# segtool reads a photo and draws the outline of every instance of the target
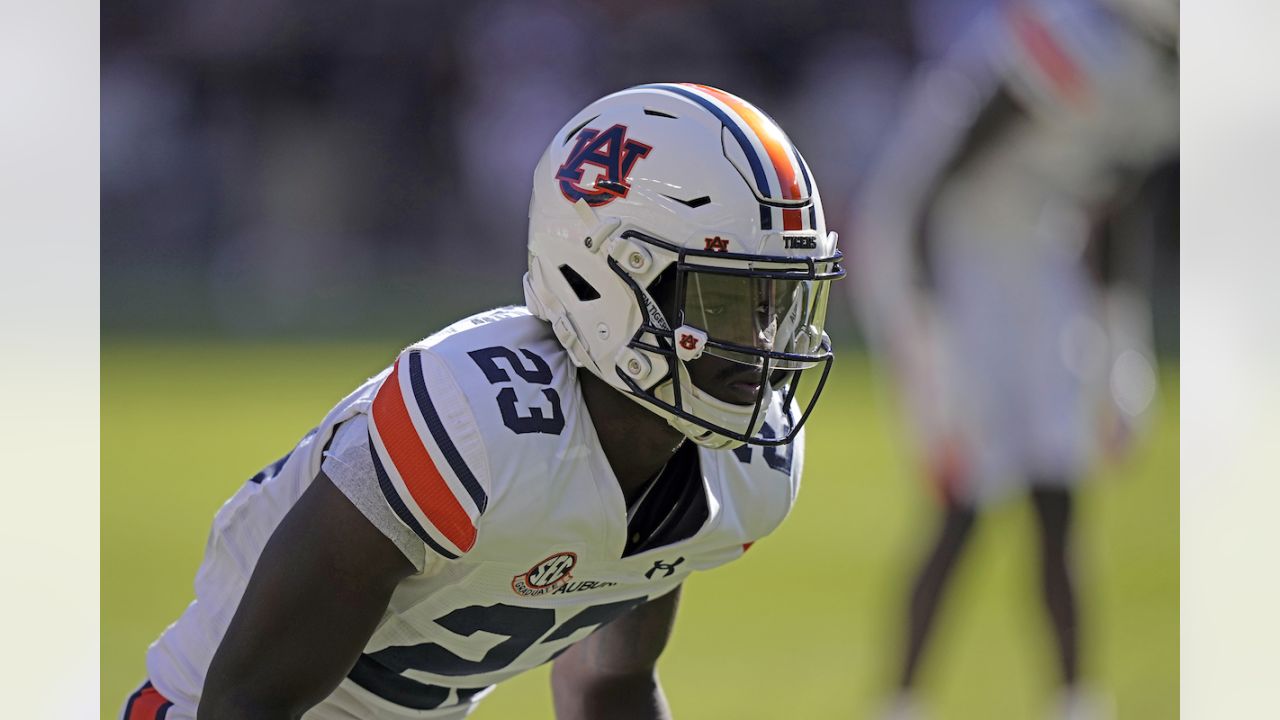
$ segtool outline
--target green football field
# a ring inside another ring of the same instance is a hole
[[[688,580],[676,632],[659,666],[663,683],[677,717],[698,719],[859,718],[872,717],[898,667],[897,638],[907,577],[932,530],[931,500],[914,471],[892,398],[865,360],[849,352],[839,357],[832,386],[810,422],[802,492],[792,516],[775,534],[757,543],[742,561]],[[142,680],[145,647],[187,605],[212,515],[243,481],[282,454],[342,396],[395,357],[395,344],[226,345],[115,341],[102,350],[101,620],[102,716],[114,718],[125,695]],[[1083,492],[1077,517],[1085,676],[1111,698],[1119,718],[1164,720],[1178,717],[1178,376],[1166,370],[1158,415],[1130,458],[1103,471]],[[1044,718],[1054,694],[1054,664],[1037,594],[1034,526],[1026,503],[1012,502],[986,516],[959,571],[924,670],[924,696],[938,718]],[[500,686],[473,717],[482,720],[551,718],[546,667]]]

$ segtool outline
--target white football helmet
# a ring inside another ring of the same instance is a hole
[[[818,193],[804,160],[774,121],[752,105],[722,90],[694,84],[652,84],[630,88],[597,100],[572,118],[556,135],[536,168],[530,209],[529,270],[525,277],[526,304],[535,315],[548,321],[574,362],[651,409],[701,446],[728,449],[743,444],[778,445],[790,442],[808,417],[828,375],[833,357],[829,339],[823,331],[830,281],[844,276],[834,231],[828,234]],[[816,369],[819,381],[797,419],[791,411],[802,373]],[[771,403],[781,403],[784,428],[764,425]],[[700,360],[714,373],[695,371]]]

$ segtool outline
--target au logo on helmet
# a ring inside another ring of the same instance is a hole
[[[626,138],[627,126],[616,124],[603,131],[587,128],[579,131],[572,151],[555,176],[559,183],[562,194],[572,203],[582,198],[592,207],[602,206],[617,198],[626,196],[631,187],[627,180],[636,161],[648,155],[652,146]],[[580,185],[583,179],[586,165],[592,165],[600,170],[591,188]]]
[[[723,238],[718,235],[717,236],[705,238],[705,248],[707,251],[718,252],[728,252],[729,238]]]

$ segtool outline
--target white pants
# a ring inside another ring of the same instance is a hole
[[[1025,253],[997,255],[939,242],[936,263],[940,391],[948,396],[939,402],[949,416],[941,423],[949,428],[963,458],[958,498],[978,504],[989,503],[1031,483],[1073,484],[1086,473],[1093,457],[1094,424],[1088,387],[1091,357],[1106,350],[1097,346],[1100,327],[1093,319],[1090,280],[1076,256],[1053,247],[1025,248]]]

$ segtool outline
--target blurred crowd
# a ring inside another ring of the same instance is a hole
[[[546,141],[575,109],[612,90],[643,82],[685,80],[722,86],[767,108],[798,139],[820,179],[834,218],[890,118],[896,92],[916,53],[910,17],[900,4],[841,0],[665,2],[488,0],[466,4],[411,1],[299,3],[288,0],[143,1],[102,7],[102,250],[104,327],[123,330],[268,334],[288,329],[324,332],[429,330],[434,321],[491,304],[518,301],[530,176]]]
[[[762,106],[787,128],[819,177],[830,225],[844,231],[853,192],[884,140],[914,66],[944,49],[989,0],[924,0],[897,4],[863,0],[662,0],[640,4],[611,0],[482,0],[468,4],[412,1],[300,3],[293,0],[142,0],[103,6],[101,82],[102,317],[105,330],[259,337],[284,332],[343,335],[364,332],[411,336],[462,312],[518,301],[530,175],[547,139],[575,109],[612,90],[644,82],[686,80],[721,86]]]

